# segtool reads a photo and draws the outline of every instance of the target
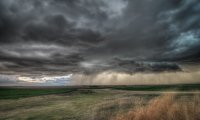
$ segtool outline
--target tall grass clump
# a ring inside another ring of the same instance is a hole
[[[160,97],[159,97],[149,101],[148,105],[138,108],[132,110],[125,114],[118,114],[116,118],[116,120],[200,120],[200,96],[196,95],[197,96],[183,97],[182,97],[174,95],[165,95]]]

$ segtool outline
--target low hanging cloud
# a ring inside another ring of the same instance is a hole
[[[84,74],[75,74],[73,75],[71,80],[69,83],[69,85],[151,85],[170,84],[198,84],[199,82],[200,73],[199,71],[191,72],[171,72],[153,73],[142,73],[128,74],[124,73],[107,71],[99,74],[86,75]]]
[[[38,77],[34,76],[27,76],[11,75],[0,75],[0,86],[28,86],[43,85],[47,86],[64,85],[68,85],[70,80],[71,80],[72,74],[68,74],[70,75],[60,76],[36,76]]]
[[[14,85],[18,83],[17,78],[17,76],[11,75],[0,75],[0,85]]]
[[[126,60],[115,58],[117,59],[115,59],[111,62],[112,66],[112,69],[119,72],[131,73],[144,72],[160,72],[169,71],[167,72],[172,71],[172,72],[175,71],[181,71],[181,67],[178,64],[170,62],[157,62],[141,61],[127,60],[126,58]]]

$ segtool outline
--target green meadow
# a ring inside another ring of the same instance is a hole
[[[128,85],[116,86],[75,86],[49,87],[0,87],[0,99],[14,99],[28,97],[44,95],[55,94],[61,94],[70,93],[78,90],[83,92],[85,91],[81,89],[91,89],[89,90],[96,89],[103,89],[120,90],[139,91],[193,91],[200,90],[200,84],[185,84],[181,85],[138,85],[132,86],[134,85],[126,86]]]

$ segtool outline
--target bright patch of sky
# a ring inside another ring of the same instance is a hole
[[[179,37],[177,37],[175,41],[172,42],[171,47],[175,48],[174,52],[179,53],[183,52],[191,48],[192,47],[193,47],[199,43],[200,42],[200,38],[194,33],[196,32],[188,31],[190,32],[181,33]]]
[[[72,76],[72,74],[68,74],[70,75],[60,76],[51,76],[35,77],[35,78],[24,76],[19,76],[18,79],[20,81],[31,83],[38,84],[53,85],[66,85],[71,78]]]

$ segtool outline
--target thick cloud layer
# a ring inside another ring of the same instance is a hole
[[[112,71],[129,73],[142,72],[152,72],[173,71],[182,70],[179,66],[179,62],[193,62],[198,63],[200,58],[200,8],[200,4],[199,0],[0,0],[0,74],[7,74],[44,75],[52,75],[72,73],[93,73],[107,71]]]

